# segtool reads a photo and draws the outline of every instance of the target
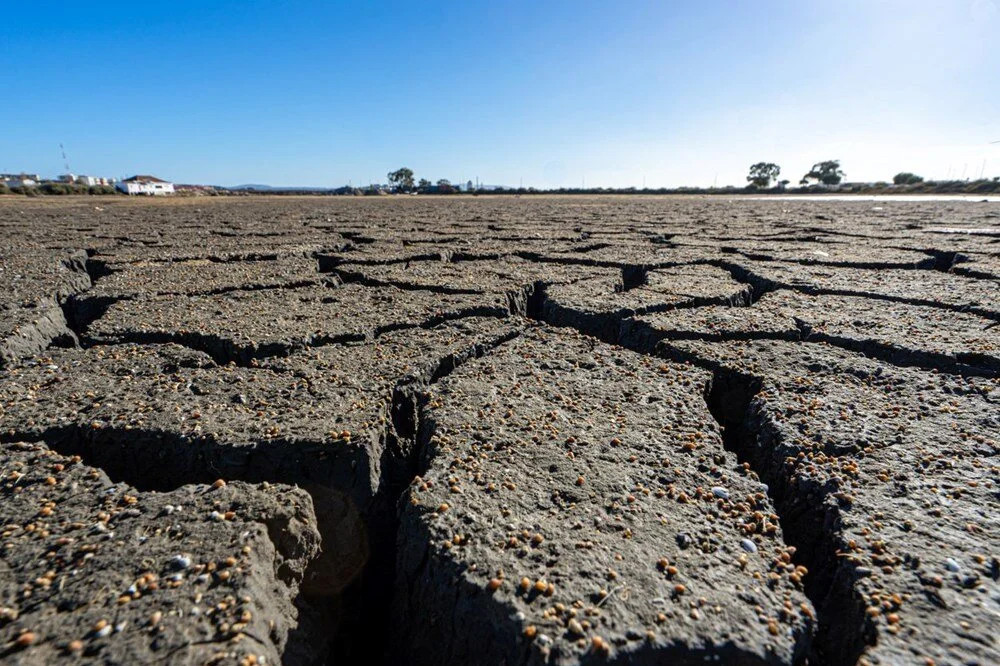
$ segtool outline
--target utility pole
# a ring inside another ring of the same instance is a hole
[[[64,164],[66,174],[71,173],[69,164],[64,147],[61,142],[59,145]]]

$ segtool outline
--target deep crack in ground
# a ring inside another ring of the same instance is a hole
[[[989,226],[989,209],[971,206],[956,220],[953,210],[909,202],[870,218],[864,204],[625,199],[394,201],[258,200],[214,202],[188,217],[187,201],[130,205],[32,202],[60,244],[11,240],[3,260],[17,278],[8,285],[0,387],[6,502],[4,549],[18,565],[0,584],[16,590],[48,588],[48,573],[19,552],[39,533],[54,575],[85,562],[59,553],[76,538],[70,517],[109,491],[59,494],[83,478],[129,485],[102,502],[91,548],[109,581],[153,568],[170,589],[210,583],[207,594],[232,588],[272,630],[211,614],[164,621],[164,643],[127,628],[107,639],[80,632],[88,654],[113,663],[172,655],[235,659],[253,654],[291,664],[405,659],[414,663],[658,663],[889,663],[911,659],[992,661],[996,637],[980,632],[1000,571],[989,540],[995,532],[997,342],[997,255],[988,234],[948,236],[940,228]],[[103,540],[136,554],[162,526],[131,527],[170,496],[200,507],[214,492],[233,497],[171,536],[226,543],[227,520],[265,527],[261,548],[200,564],[200,577],[180,575],[165,550],[139,567],[101,559]],[[30,604],[4,595],[2,640],[28,628],[47,636],[41,645],[68,645],[74,619],[91,624],[110,608],[144,628],[159,595],[132,593],[125,578],[107,605],[35,594]],[[0,223],[26,240],[38,232],[0,204]],[[49,487],[40,513],[17,500]],[[70,620],[53,626],[40,614],[57,603]],[[269,497],[276,492],[296,498],[279,510]],[[32,461],[61,459],[32,477]],[[220,477],[238,490],[217,490]]]

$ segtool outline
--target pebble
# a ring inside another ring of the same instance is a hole
[[[184,555],[177,555],[172,558],[170,562],[173,567],[179,569],[186,569],[190,567],[192,562],[190,558]]]
[[[728,500],[730,496],[729,491],[722,487],[717,486],[711,488],[713,495],[719,498]]]
[[[741,547],[746,551],[750,553],[756,553],[758,549],[756,545],[752,540],[744,538],[740,543]]]
[[[945,562],[946,568],[950,571],[954,573],[959,572],[961,568],[957,561],[951,558],[947,558]]]

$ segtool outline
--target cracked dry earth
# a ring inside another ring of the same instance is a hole
[[[156,200],[0,200],[0,495],[0,659],[5,663],[386,664],[997,664],[1000,620],[1000,206],[986,203],[748,200],[717,198],[272,198]]]

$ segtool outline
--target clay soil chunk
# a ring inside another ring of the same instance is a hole
[[[1000,374],[1000,328],[992,320],[971,314],[891,301],[872,303],[871,299],[857,296],[812,295],[790,290],[779,290],[764,295],[750,307],[710,306],[642,315],[622,323],[623,335],[631,347],[653,349],[658,340],[700,339],[704,340],[779,339],[824,342],[904,365],[914,365],[959,373],[968,372],[993,376]]]
[[[390,287],[370,288],[355,283],[336,288],[317,287],[289,290],[266,290],[191,297],[177,296],[154,297],[115,302],[87,327],[86,336],[105,342],[179,342],[205,351],[222,364],[231,361],[246,364],[253,359],[288,353],[311,346],[362,340],[389,330],[430,325],[440,321],[478,315],[506,316],[514,309],[524,309],[526,297],[513,304],[505,295],[441,294],[424,291],[407,291]]]
[[[606,279],[621,281],[621,270],[612,268],[598,268],[539,263],[514,257],[507,257],[493,261],[416,261],[405,264],[399,263],[373,265],[339,264],[334,271],[348,281],[362,280],[372,284],[398,286],[414,289],[425,289],[456,293],[498,293],[517,292],[534,287],[535,283],[557,284],[574,282],[589,277],[602,277]]]
[[[100,460],[102,465],[122,476],[155,480],[168,485],[190,480],[210,481],[216,475],[264,480],[277,478],[320,484],[348,494],[364,514],[379,488],[381,466],[391,428],[393,393],[402,387],[417,387],[438,373],[507,340],[517,333],[517,327],[501,319],[481,318],[426,330],[393,332],[371,343],[331,347],[276,360],[264,367],[217,366],[206,354],[175,345],[110,345],[81,350],[53,350],[52,354],[0,375],[0,406],[7,437],[58,437],[68,447]]]
[[[0,496],[0,556],[4,563],[0,578],[0,653],[4,663],[40,665],[70,660],[122,665],[152,662],[242,664],[249,658],[277,665],[286,654],[306,658],[322,653],[323,644],[290,643],[302,618],[295,599],[306,568],[320,551],[311,497],[289,486],[233,482],[219,488],[206,485],[187,485],[169,492],[141,492],[125,484],[111,482],[103,472],[35,443],[0,444]]]
[[[824,601],[817,607],[825,640],[816,648],[831,663],[853,663],[862,656],[869,663],[998,663],[1000,648],[993,627],[998,610],[1000,566],[996,547],[1000,521],[1000,503],[997,498],[1000,415],[1000,386],[995,379],[971,378],[892,366],[822,344],[803,345],[779,341],[728,342],[677,341],[667,344],[670,354],[716,368],[721,397],[728,392],[730,428],[742,432],[742,447],[752,466],[780,497],[776,508],[795,529],[785,528],[807,562]]]
[[[727,451],[702,396],[710,374],[639,355],[569,333],[537,328],[433,385],[423,411],[426,468],[402,498],[396,611],[408,619],[405,649],[414,663],[574,663],[607,656],[647,663],[720,659],[728,663],[792,663],[808,651],[812,608],[781,562],[788,552],[763,485]]]
[[[269,261],[214,261],[206,259],[166,262],[148,262],[133,264],[107,264],[105,268],[110,272],[100,279],[88,296],[113,299],[176,294],[204,294],[284,287],[297,287],[318,285],[323,277],[318,273],[315,259],[300,256]]]
[[[86,267],[87,254],[80,250],[52,250],[13,248],[0,249],[0,368],[15,363],[18,359],[39,352],[57,340],[72,341],[75,337],[67,323],[61,304],[70,295],[88,289],[92,283]]]
[[[587,331],[605,339],[616,339],[622,319],[639,313],[656,312],[678,309],[699,308],[713,304],[737,305],[750,303],[751,287],[734,279],[727,270],[707,265],[692,265],[653,270],[641,275],[642,279],[624,289],[615,281],[604,279],[589,279],[565,285],[554,285],[546,288],[543,306],[544,317],[547,322]]]
[[[899,269],[932,268],[936,262],[933,257],[922,251],[891,247],[880,244],[860,242],[856,239],[842,239],[836,242],[824,242],[817,238],[808,236],[789,243],[782,239],[755,242],[737,241],[723,243],[724,251],[752,259],[816,265],[843,266],[874,269]]]
[[[802,265],[774,262],[734,262],[747,272],[748,280],[752,283],[792,288],[807,292],[865,296],[877,300],[893,300],[953,310],[965,311],[1000,321],[1000,302],[997,298],[1000,281],[982,280],[931,270],[910,270],[900,269],[866,270],[832,266]]]

